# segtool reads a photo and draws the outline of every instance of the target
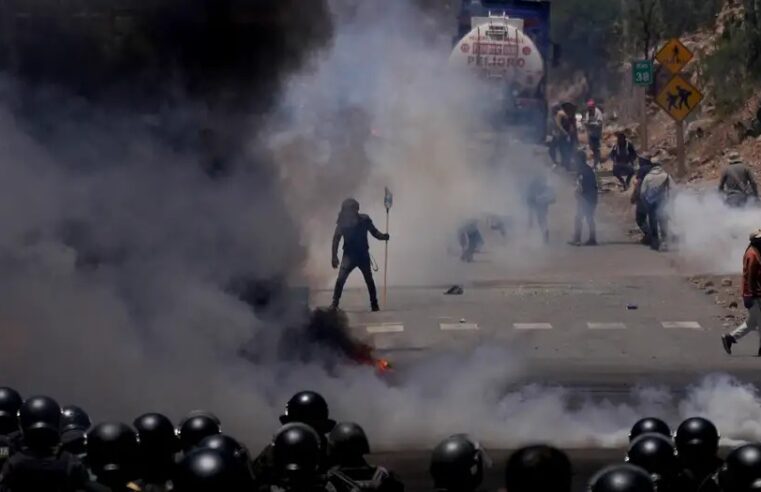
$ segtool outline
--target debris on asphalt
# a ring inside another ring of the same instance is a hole
[[[729,303],[728,307],[731,308],[735,309],[738,308],[738,304],[737,301],[733,301]]]
[[[705,294],[707,295],[711,295],[719,293],[718,292],[718,291],[712,288],[709,288],[705,290]]]
[[[724,287],[731,287],[733,283],[732,279],[726,278],[721,281],[721,285]]]
[[[702,284],[701,288],[705,289],[711,287],[712,287],[715,285],[713,281],[711,280],[707,280]]]
[[[638,309],[638,305],[634,304],[630,304],[628,305],[627,306],[627,310],[636,310]]]
[[[448,289],[445,293],[445,295],[462,295],[464,291],[462,287],[458,285],[454,285]]]

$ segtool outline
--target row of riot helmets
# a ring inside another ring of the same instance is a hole
[[[244,445],[222,431],[221,421],[210,412],[192,411],[176,428],[167,416],[149,412],[136,418],[131,425],[111,421],[93,425],[87,413],[76,405],[63,407],[47,396],[22,397],[14,390],[3,386],[0,391],[0,492],[136,491],[219,492],[323,492],[404,492],[404,485],[391,470],[367,462],[370,446],[364,431],[358,424],[331,420],[326,399],[311,390],[297,393],[287,403],[280,421],[282,426],[261,453],[253,459]],[[748,444],[732,450],[724,460],[719,458],[719,433],[713,422],[697,417],[683,421],[674,433],[664,421],[649,417],[636,422],[629,435],[630,446],[624,463],[613,465],[598,472],[589,483],[590,492],[741,492],[761,490],[761,445]],[[506,492],[571,492],[573,469],[567,454],[551,446],[535,444],[512,453],[505,466],[504,481]],[[432,452],[429,470],[435,491],[481,492],[484,470],[493,464],[479,442],[464,434],[454,434],[437,445]]]

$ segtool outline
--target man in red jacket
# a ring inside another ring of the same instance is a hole
[[[748,311],[748,317],[746,321],[731,333],[722,336],[722,344],[725,351],[731,355],[731,346],[754,329],[761,335],[761,229],[750,235],[750,242],[743,259],[743,272],[742,293],[744,305]],[[761,344],[757,355],[761,356]]]

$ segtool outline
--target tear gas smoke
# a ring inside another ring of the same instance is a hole
[[[285,401],[293,392],[310,387],[326,394],[336,417],[365,424],[376,449],[427,446],[452,432],[469,432],[501,447],[540,439],[567,446],[620,444],[635,418],[651,413],[681,417],[700,413],[716,419],[729,437],[759,438],[757,390],[719,376],[702,382],[680,401],[659,389],[635,391],[631,405],[574,400],[573,390],[536,386],[514,387],[523,371],[517,355],[497,347],[430,355],[407,369],[400,384],[391,387],[368,368],[349,366],[326,367],[319,357],[282,357],[280,341],[298,342],[286,328],[306,322],[301,313],[274,319],[260,317],[226,290],[230,280],[244,272],[259,278],[298,277],[304,272],[319,283],[325,280],[321,268],[337,207],[344,195],[355,194],[378,221],[383,185],[393,187],[403,212],[394,217],[392,260],[401,281],[427,283],[461,274],[445,250],[460,221],[486,211],[510,213],[521,207],[520,187],[535,164],[531,151],[518,148],[498,149],[473,137],[483,116],[478,83],[447,75],[443,63],[448,30],[432,29],[402,0],[377,5],[367,1],[336,13],[333,44],[314,58],[308,70],[289,79],[279,109],[268,118],[266,131],[243,115],[235,114],[230,125],[247,124],[231,129],[215,119],[223,135],[251,134],[245,145],[234,147],[235,164],[228,179],[211,179],[200,171],[194,133],[208,121],[209,109],[192,96],[177,98],[147,119],[141,114],[75,97],[66,91],[26,87],[6,78],[0,102],[0,225],[0,338],[2,383],[83,405],[97,419],[130,419],[146,411],[164,411],[176,418],[194,408],[206,408],[220,415],[227,430],[258,448],[270,436]],[[278,81],[294,65],[273,69]],[[288,38],[289,49],[299,46],[299,39]]]
[[[679,254],[688,261],[688,266],[700,273],[712,273],[717,274],[740,273],[742,269],[742,258],[748,245],[749,234],[760,228],[759,209],[751,205],[743,209],[731,208],[725,204],[718,193],[697,194],[688,192],[678,194],[673,203],[671,224],[679,239]]]

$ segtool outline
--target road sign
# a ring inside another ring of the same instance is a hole
[[[677,74],[691,61],[694,56],[692,52],[677,38],[673,38],[666,43],[656,56],[656,60],[673,74]]]
[[[632,72],[634,85],[641,86],[650,86],[653,82],[653,63],[649,60],[640,60],[632,62]]]
[[[681,122],[699,105],[703,98],[702,93],[689,82],[679,75],[675,75],[670,81],[659,93],[656,99],[657,104],[673,118],[676,122]]]

